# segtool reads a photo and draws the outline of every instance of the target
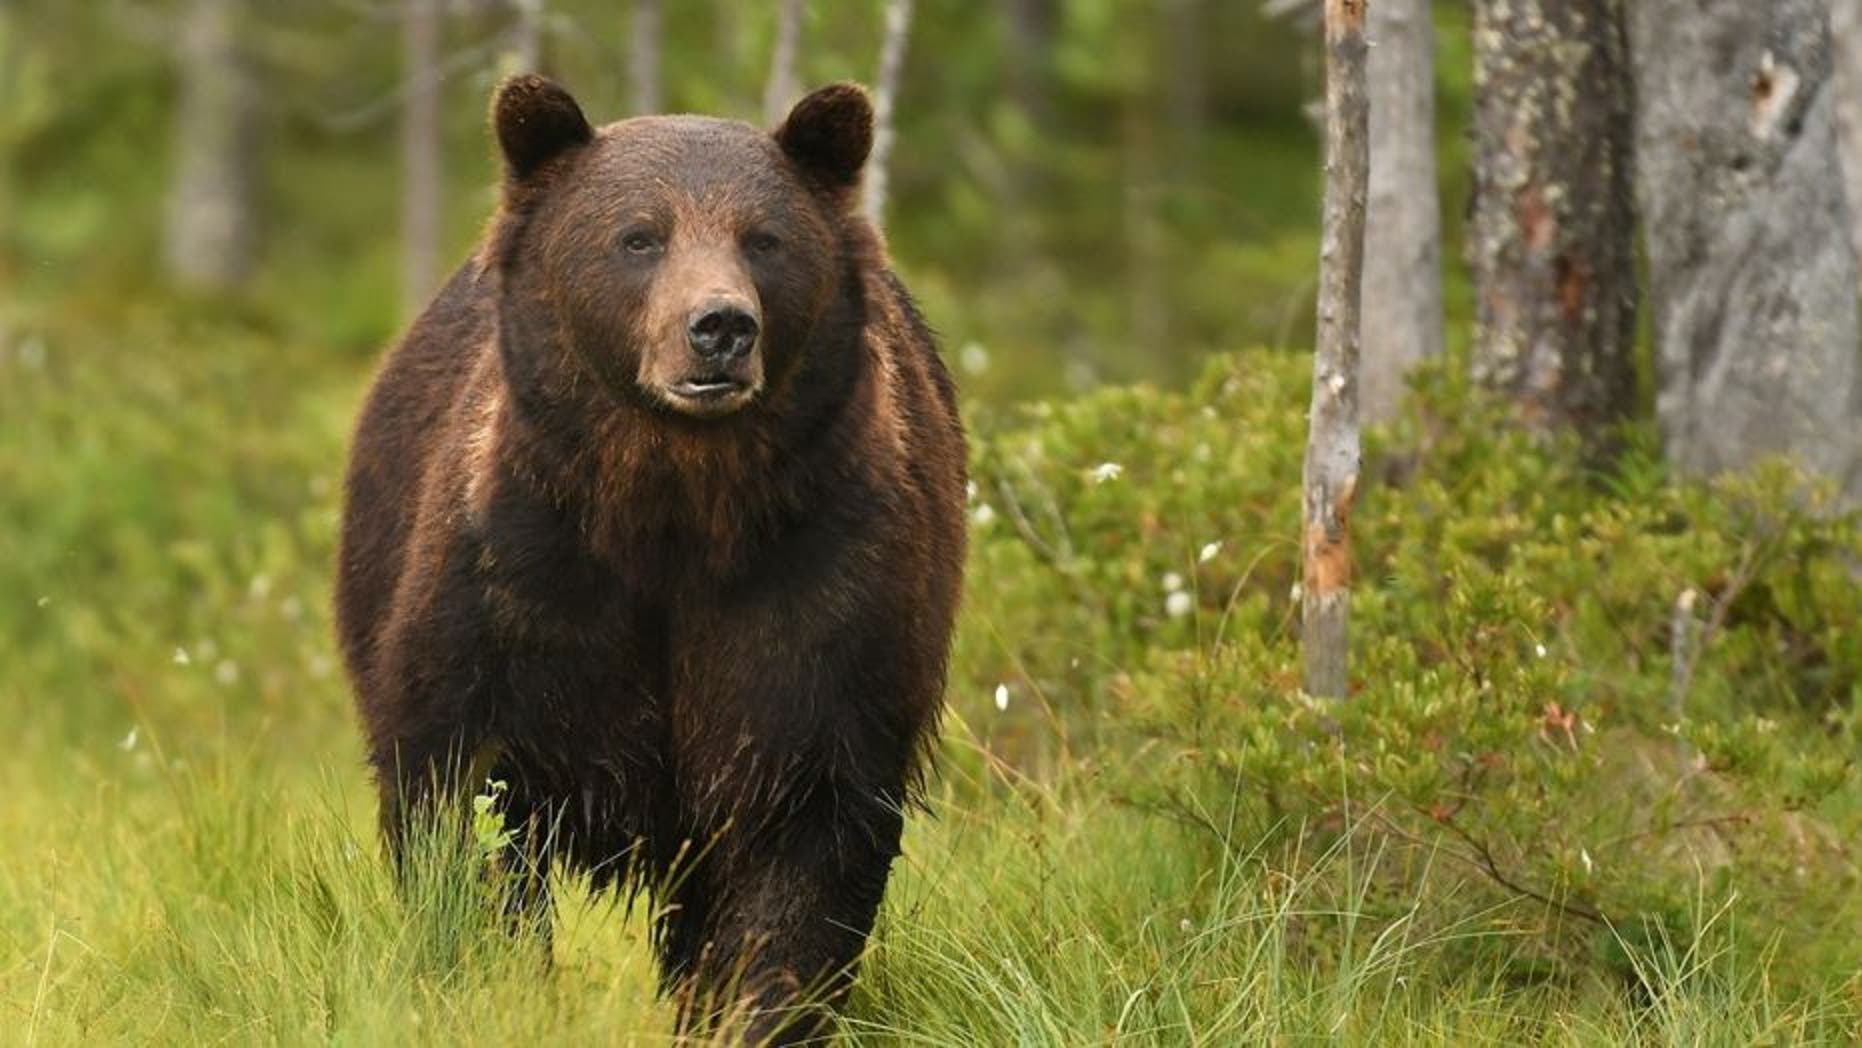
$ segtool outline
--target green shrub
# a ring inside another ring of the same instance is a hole
[[[1350,826],[1406,860],[1382,864],[1380,891],[1400,910],[1430,862],[1459,872],[1467,890],[1444,891],[1434,921],[1455,923],[1475,909],[1532,939],[1531,963],[1553,972],[1601,959],[1634,976],[1620,943],[1692,942],[1710,899],[1734,899],[1758,921],[1749,945],[1785,942],[1855,971],[1862,958],[1853,930],[1862,918],[1854,843],[1862,829],[1856,701],[1862,694],[1862,526],[1782,464],[1706,484],[1672,482],[1640,432],[1607,470],[1587,466],[1575,445],[1534,443],[1464,383],[1436,374],[1392,433],[1373,435],[1356,520],[1352,698],[1332,705],[1298,690],[1298,516],[1307,362],[1284,354],[1251,353],[1215,360],[1188,393],[1110,389],[1064,405],[1035,405],[977,453],[970,605],[957,681],[996,753],[1041,769],[1072,757],[1107,765],[1128,800],[1198,821],[1219,797],[1236,797],[1232,819],[1291,848],[1322,847]]]

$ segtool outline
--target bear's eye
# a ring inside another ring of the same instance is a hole
[[[764,231],[756,231],[745,236],[744,245],[747,251],[753,254],[768,254],[778,250],[783,242],[775,234]]]
[[[662,245],[658,237],[649,232],[635,229],[624,234],[621,240],[621,244],[624,250],[631,254],[640,255],[652,254],[658,251]]]

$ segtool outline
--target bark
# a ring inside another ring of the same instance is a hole
[[[1208,103],[1205,55],[1206,33],[1203,0],[1167,0],[1163,15],[1167,66],[1164,78],[1167,104],[1173,129],[1179,148],[1172,151],[1183,155],[1193,152],[1200,141],[1206,124]]]
[[[517,72],[540,73],[544,71],[544,55],[543,50],[545,10],[544,0],[511,0],[516,16],[513,35],[513,59]]]
[[[661,71],[662,37],[663,27],[660,0],[634,0],[629,41],[629,73],[633,111],[638,114],[660,113],[664,107]]]
[[[1633,347],[1636,303],[1633,248],[1632,99],[1622,0],[1475,0],[1475,199],[1468,244],[1475,294],[1474,372],[1477,378],[1511,398],[1525,424],[1541,431],[1572,427],[1595,443],[1634,409]]]
[[[401,128],[402,174],[403,309],[406,316],[416,316],[438,285],[443,181],[440,99],[440,70],[441,23],[440,0],[403,0],[403,43],[407,90]]]
[[[1314,696],[1343,699],[1348,693],[1348,619],[1352,564],[1349,523],[1361,465],[1358,408],[1359,325],[1364,263],[1366,203],[1369,174],[1369,112],[1364,25],[1366,0],[1325,0],[1326,97],[1325,178],[1313,386],[1304,470],[1303,526],[1302,641],[1305,692]]]
[[[173,181],[167,208],[164,253],[167,270],[177,284],[202,291],[225,292],[244,283],[253,269],[257,244],[258,88],[252,68],[240,47],[239,25],[242,15],[240,0],[192,0],[177,33],[180,91],[176,114]]]
[[[1834,104],[1852,253],[1862,261],[1862,4],[1851,0],[1837,0],[1830,9],[1835,86]]]
[[[1010,46],[1006,72],[1011,94],[1031,125],[1038,129],[1049,126],[1052,108],[1052,58],[1058,18],[1055,0],[1009,0],[1003,6]]]
[[[888,0],[885,11],[884,30],[880,62],[874,93],[874,137],[863,183],[863,206],[868,219],[882,228],[888,188],[889,163],[894,137],[894,113],[903,65],[912,8],[911,0]]]
[[[1862,498],[1862,346],[1858,341],[1856,248],[1852,244],[1838,157],[1828,0],[1638,0],[1632,7],[1639,94],[1638,183],[1646,227],[1656,343],[1657,409],[1668,456],[1683,471],[1706,474],[1737,468],[1763,455],[1786,454],[1835,480],[1851,502]]]
[[[1370,124],[1370,167],[1363,305],[1363,353],[1360,404],[1366,422],[1381,422],[1394,417],[1404,394],[1406,376],[1418,363],[1441,352],[1444,338],[1441,224],[1435,151],[1434,37],[1429,0],[1374,0],[1368,11]]]
[[[1166,283],[1167,251],[1166,231],[1161,217],[1162,193],[1161,152],[1153,110],[1155,103],[1147,92],[1135,91],[1124,100],[1121,134],[1123,256],[1132,348],[1143,359],[1158,361],[1170,343],[1170,305]]]
[[[797,66],[803,7],[802,0],[782,0],[778,7],[774,48],[763,100],[765,126],[775,127],[781,122],[801,91]]]

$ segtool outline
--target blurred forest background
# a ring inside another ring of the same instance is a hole
[[[174,287],[221,292],[337,354],[370,359],[402,322],[403,178],[423,179],[443,268],[463,260],[495,203],[495,159],[483,116],[492,85],[536,47],[542,67],[572,89],[595,120],[657,110],[715,113],[764,124],[781,4],[548,2],[533,14],[504,0],[458,0],[433,5],[433,96],[441,154],[432,173],[404,168],[401,119],[431,81],[410,68],[402,6],[382,2],[260,3],[9,3],[7,21],[3,278],[19,297],[95,296],[101,309]],[[939,327],[970,394],[990,401],[1140,377],[1182,379],[1215,348],[1310,343],[1319,179],[1318,134],[1308,107],[1321,89],[1316,37],[1296,19],[1274,18],[1252,3],[1016,0],[995,10],[933,0],[916,4],[899,89],[887,229],[896,259]],[[800,4],[791,102],[803,87],[841,78],[874,81],[881,55],[883,11],[875,4]],[[1465,20],[1444,16],[1443,140],[1454,173],[1468,87]],[[225,242],[164,246],[164,222],[184,208],[185,179],[207,180]],[[188,96],[190,64],[232,63]]]
[[[0,1029],[26,1042],[626,1043],[670,1028],[650,982],[642,919],[568,889],[549,978],[487,918],[473,877],[437,881],[404,906],[376,858],[374,810],[328,620],[333,538],[348,431],[377,357],[446,270],[466,258],[497,201],[486,99],[503,73],[538,66],[568,85],[596,121],[657,109],[713,112],[767,125],[810,84],[879,81],[895,123],[882,207],[893,259],[942,337],[973,435],[972,554],[932,817],[915,818],[844,1033],[861,1043],[1853,1043],[1862,1038],[1862,523],[1862,372],[1851,173],[1862,169],[1862,5],[1824,0],[1374,0],[1371,41],[1407,58],[1407,80],[1374,70],[1363,477],[1355,513],[1350,697],[1324,703],[1300,688],[1301,466],[1312,386],[1322,189],[1320,4],[1298,0],[723,1],[719,0],[0,0],[0,723]],[[1403,187],[1393,198],[1377,169],[1399,151]]]

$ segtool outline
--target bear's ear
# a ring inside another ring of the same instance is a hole
[[[796,104],[774,136],[785,154],[812,178],[831,190],[845,190],[857,182],[873,141],[873,110],[866,90],[856,83],[842,82],[815,90]]]
[[[546,163],[566,150],[590,141],[594,134],[579,106],[568,92],[550,80],[536,75],[524,74],[510,77],[503,81],[494,96],[492,118],[509,176],[516,182],[527,178]]]

